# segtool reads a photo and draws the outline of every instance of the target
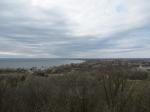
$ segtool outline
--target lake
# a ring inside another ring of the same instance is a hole
[[[0,61],[0,68],[30,68],[34,67],[41,68],[47,68],[49,67],[62,65],[67,64],[75,63],[79,63],[83,62],[82,60],[70,59],[42,59],[40,58],[36,59],[38,58],[34,59],[15,59],[1,58]]]

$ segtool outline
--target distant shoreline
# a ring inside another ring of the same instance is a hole
[[[129,62],[127,61],[134,62],[150,62],[150,58],[0,58],[0,69],[29,69],[33,68],[44,69],[60,66],[65,65],[76,64],[80,64],[86,62],[96,62],[98,61],[100,62],[107,61],[105,62],[110,61],[114,61]]]

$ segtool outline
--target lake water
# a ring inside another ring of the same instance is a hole
[[[46,68],[54,66],[57,66],[67,64],[75,63],[79,63],[83,62],[82,60],[68,59],[0,59],[0,68],[30,68],[34,67],[41,68],[41,67]]]

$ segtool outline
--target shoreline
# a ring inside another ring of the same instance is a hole
[[[79,63],[74,63],[64,64],[56,66],[46,67],[38,67],[24,68],[18,67],[20,68],[0,68],[0,75],[3,74],[28,74],[32,75],[33,74],[37,74],[43,76],[47,76],[51,74],[65,74],[77,72],[85,72],[94,73],[96,74],[102,71],[105,71],[105,68],[108,72],[110,67],[116,70],[119,68],[131,71],[132,72],[140,71],[145,72],[150,72],[150,70],[145,68],[145,66],[148,68],[150,67],[150,63],[149,61],[147,62],[139,60],[134,61],[128,60],[85,60]]]

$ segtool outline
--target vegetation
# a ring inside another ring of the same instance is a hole
[[[36,69],[26,70],[22,69],[12,70],[11,71],[6,69],[5,70],[1,69],[0,72],[0,112],[150,112],[150,89],[149,72],[144,71],[140,71],[127,64],[122,64],[119,62],[107,62],[87,61],[87,62],[80,64],[62,65],[64,66],[50,68],[45,70]]]

